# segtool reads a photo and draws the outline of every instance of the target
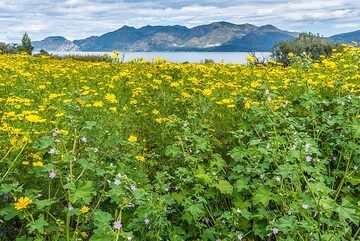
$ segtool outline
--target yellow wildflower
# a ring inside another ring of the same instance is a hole
[[[87,206],[85,204],[80,210],[80,212],[85,214],[86,213],[91,209]]]
[[[137,137],[133,135],[131,135],[128,139],[129,142],[137,142]]]
[[[135,157],[137,158],[136,159],[143,162],[145,161],[145,157],[140,155],[139,155]]]
[[[39,161],[35,162],[33,162],[33,166],[36,167],[42,167],[44,165],[43,162]]]
[[[15,204],[15,209],[18,210],[24,209],[27,208],[28,205],[32,203],[32,200],[28,197],[20,197],[16,203]]]

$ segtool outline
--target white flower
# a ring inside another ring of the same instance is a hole
[[[82,141],[86,143],[87,141],[87,139],[84,135],[81,139]]]
[[[308,209],[309,206],[306,204],[302,204],[302,208],[304,209]]]
[[[121,184],[121,181],[118,179],[115,179],[114,183],[117,187],[118,186]]]

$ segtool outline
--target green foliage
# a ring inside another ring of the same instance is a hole
[[[32,45],[31,40],[27,33],[23,33],[25,34],[23,35],[21,41],[21,45],[19,47],[20,51],[24,52],[30,55],[31,55],[34,48]]]
[[[289,65],[290,61],[289,53],[292,53],[298,56],[300,56],[304,54],[308,55],[313,59],[319,59],[321,55],[328,56],[332,54],[332,50],[337,48],[338,50],[341,46],[340,45],[333,43],[330,39],[326,38],[310,33],[301,33],[297,38],[293,40],[285,41],[280,42],[273,47],[272,51],[272,55],[273,59],[277,61],[286,65]]]
[[[262,65],[229,65],[217,64],[203,65],[119,63],[95,63],[66,60],[54,60],[51,56],[3,55],[0,62],[0,75],[5,81],[1,87],[0,164],[0,235],[0,240],[95,241],[121,240],[146,241],[160,240],[179,241],[185,240],[226,241],[324,240],[355,241],[359,235],[360,194],[359,95],[359,50],[350,48],[345,52],[338,52],[330,57],[315,61],[310,58],[293,58],[289,67]],[[19,209],[20,197],[26,197],[33,201]]]

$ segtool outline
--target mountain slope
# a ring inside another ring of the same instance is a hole
[[[49,51],[75,51],[80,49],[82,51],[111,51],[115,50],[124,51],[269,51],[274,44],[280,41],[294,38],[297,34],[281,30],[271,25],[267,25],[259,27],[249,24],[242,24],[240,25],[227,22],[216,22],[210,24],[189,28],[180,25],[170,26],[152,26],[148,25],[140,28],[125,26],[112,32],[106,33],[100,36],[92,36],[85,39],[75,40],[71,42],[62,37],[53,37],[47,38],[42,41],[34,42],[35,47],[38,49],[42,48]]]
[[[330,37],[330,39],[337,43],[345,43],[360,42],[360,30],[357,31],[346,33],[335,35]]]
[[[218,47],[213,49],[215,51],[245,51],[243,52],[252,51],[269,51],[277,42],[284,41],[294,39],[297,35],[296,33],[292,33],[285,31],[280,30],[275,27],[271,25],[267,25],[260,27],[254,31],[249,33],[242,37],[233,39],[225,43]]]
[[[60,36],[50,36],[52,37],[48,37],[41,41],[33,41],[32,44],[34,48],[35,51],[39,51],[42,49],[46,51],[55,52],[61,52],[76,51],[80,51],[80,48],[72,42]]]

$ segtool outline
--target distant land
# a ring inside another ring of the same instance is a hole
[[[171,26],[146,26],[139,28],[125,26],[112,32],[106,33],[100,36],[93,36],[83,39],[71,41],[61,36],[52,36],[40,41],[32,41],[36,52],[42,49],[51,52],[72,52],[81,51],[98,52],[118,50],[118,51],[135,52],[146,51],[144,52],[157,51],[198,51],[221,52],[238,52],[259,51],[263,52],[270,51],[273,46],[280,41],[295,39],[299,33],[287,31],[279,29],[272,25],[257,26],[250,24],[235,24],[227,22],[216,22],[207,25],[203,25],[191,28],[179,25]],[[338,42],[350,43],[353,41],[360,41],[360,30],[356,32],[341,34],[330,37],[333,41]]]

